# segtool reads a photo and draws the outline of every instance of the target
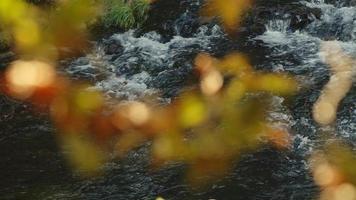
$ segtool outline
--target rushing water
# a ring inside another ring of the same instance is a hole
[[[153,199],[159,195],[169,199],[295,199],[313,199],[318,192],[307,169],[307,159],[313,149],[317,148],[320,141],[318,134],[321,130],[312,120],[310,111],[329,75],[328,67],[323,61],[323,55],[320,51],[320,43],[331,40],[339,44],[351,57],[356,58],[356,8],[340,1],[330,4],[320,1],[302,1],[298,4],[320,9],[322,14],[320,19],[314,19],[312,23],[301,30],[293,31],[290,27],[291,20],[289,15],[272,17],[266,24],[266,32],[256,37],[250,37],[247,43],[251,49],[266,49],[261,62],[256,64],[256,68],[270,71],[291,73],[299,79],[303,90],[290,102],[280,97],[274,97],[274,111],[269,114],[269,119],[274,125],[288,129],[293,135],[293,145],[290,150],[282,152],[266,147],[253,154],[245,155],[229,175],[204,190],[192,190],[183,182],[184,166],[179,165],[153,172],[148,171],[148,147],[143,147],[137,151],[130,153],[125,160],[109,162],[104,167],[106,173],[101,177],[82,180],[67,169],[50,136],[54,131],[48,123],[33,125],[30,120],[18,123],[20,127],[10,125],[4,130],[11,130],[7,136],[0,138],[2,155],[10,165],[1,164],[4,178],[9,183],[1,183],[0,199]],[[241,48],[226,37],[219,26],[213,23],[202,25],[187,35],[184,31],[194,20],[194,9],[187,8],[174,22],[174,35],[169,39],[164,35],[154,31],[139,34],[133,30],[113,35],[106,41],[119,43],[120,51],[112,54],[105,53],[105,45],[99,44],[94,52],[72,62],[66,71],[74,78],[84,78],[93,82],[95,88],[104,92],[108,99],[115,98],[132,100],[153,94],[161,94],[163,101],[168,102],[184,88],[192,77],[192,61],[197,53],[204,52],[220,55]],[[353,143],[356,139],[356,94],[354,86],[339,108],[335,134]],[[192,1],[191,7],[196,8],[200,1]],[[36,130],[43,133],[36,136]],[[24,132],[32,133],[20,135]],[[37,143],[29,140],[41,141]]]

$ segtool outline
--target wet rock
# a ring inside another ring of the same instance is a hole
[[[150,75],[155,76],[166,69],[167,69],[167,66],[166,65],[162,63],[163,64],[158,64],[154,65],[154,64],[149,65],[149,64],[143,66],[144,71],[148,72]]]
[[[316,19],[320,19],[322,13],[320,9],[316,8],[312,8],[302,7],[301,8],[293,10],[291,18],[290,27],[291,30],[294,31],[303,29],[308,25],[314,21]]]
[[[118,54],[122,54],[124,50],[123,46],[121,45],[120,41],[114,39],[111,39],[104,41],[104,46],[103,51],[104,49],[105,54],[109,55]]]
[[[356,0],[351,0],[350,2],[350,6],[354,6],[355,8],[356,4]]]
[[[197,56],[194,55],[190,55],[190,57],[185,57],[179,58],[169,67],[173,69],[177,69],[182,68],[179,70],[185,70],[186,72],[193,69],[193,65],[192,63],[194,62],[194,58]]]
[[[163,97],[172,97],[177,95],[188,78],[191,73],[187,70],[183,68],[178,68],[180,69],[174,69],[166,70],[160,73],[154,78],[152,82],[152,86],[156,88],[161,89],[163,93]]]
[[[197,15],[199,8],[200,0],[157,0],[152,3],[148,14],[148,18],[139,31],[138,30],[139,34],[143,34],[151,31],[155,31],[162,35],[164,40],[169,41],[177,32],[183,36],[188,36],[197,29],[197,23],[200,23],[197,19]],[[187,20],[187,17],[192,18],[191,20]]]
[[[356,1],[354,0],[325,0],[325,3],[330,4],[337,5],[339,7],[343,7],[356,6]]]
[[[198,15],[187,12],[183,14],[174,22],[175,26],[175,33],[178,35],[185,37],[191,37],[198,29],[201,25],[201,24],[199,21]]]
[[[259,35],[263,34],[266,30],[266,27],[264,23],[258,22],[252,25],[251,26],[249,29],[249,35]]]
[[[292,31],[300,30],[305,28],[311,23],[316,20],[321,18],[322,12],[319,8],[311,8],[307,6],[296,1],[283,1],[285,2],[277,1],[256,1],[256,3],[252,9],[246,15],[240,29],[239,28],[238,34],[243,37],[253,37],[261,34],[266,31],[265,23],[266,25],[269,21],[275,19],[283,19],[290,18],[290,23],[289,30]]]
[[[77,66],[88,65],[89,63],[89,58],[85,57],[81,57],[77,59],[71,64],[74,65],[79,65]]]
[[[140,66],[132,63],[125,63],[121,64],[121,65],[117,67],[116,71],[116,75],[119,76],[124,76],[122,75],[131,76],[133,75],[141,72],[141,70]]]

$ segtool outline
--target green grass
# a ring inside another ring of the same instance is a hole
[[[104,7],[105,7],[104,14],[102,20],[106,27],[118,27],[128,29],[137,27],[145,21],[147,12],[150,5],[144,0],[134,0],[126,2],[123,0],[106,0]]]
[[[121,28],[126,29],[135,28],[139,26],[146,20],[147,12],[149,8],[149,4],[147,0],[97,0],[96,2],[103,3],[104,8],[103,15],[99,21],[99,23],[102,23],[105,27],[110,28]],[[26,1],[34,4],[40,6],[55,5],[56,0],[26,0]]]

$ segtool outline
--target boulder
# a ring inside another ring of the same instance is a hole
[[[103,49],[105,53],[105,54],[109,55],[118,54],[122,54],[124,50],[124,48],[121,44],[120,41],[113,39],[107,39],[109,40],[104,40],[103,45]]]

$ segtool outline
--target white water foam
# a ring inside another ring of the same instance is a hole
[[[290,22],[288,19],[271,20],[266,25],[266,32],[254,39],[263,41],[266,46],[270,48],[272,52],[268,59],[272,58],[276,58],[272,63],[273,67],[273,71],[289,72],[296,75],[304,75],[301,77],[308,77],[308,85],[312,84],[328,74],[328,69],[327,65],[323,64],[323,55],[320,51],[320,45],[324,42],[328,40],[326,33],[331,33],[331,36],[335,35],[334,41],[342,47],[349,56],[356,58],[356,43],[355,38],[356,32],[356,7],[344,7],[327,4],[322,0],[316,0],[303,3],[309,7],[321,9],[322,15],[320,20],[317,19],[304,30],[292,32],[288,30]],[[313,141],[312,136],[318,132],[318,130],[313,123],[311,118],[302,117],[298,119],[294,119],[284,111],[270,114],[273,120],[278,122],[277,125],[281,125],[289,129],[296,123],[300,126],[307,127],[310,133],[301,135],[296,132],[293,137],[296,149],[301,149],[303,153],[309,154],[317,141]],[[351,119],[347,118],[341,120],[338,124],[338,134],[344,138],[355,137],[355,124]],[[292,64],[284,57],[288,56],[298,61]],[[306,81],[299,81],[304,84]]]
[[[102,50],[99,48],[87,58],[90,62],[83,65],[74,65],[70,67],[68,71],[72,73],[82,72],[86,70],[90,71],[99,71],[105,74],[105,78],[101,80],[96,80],[95,88],[105,93],[108,98],[118,98],[122,99],[133,100],[157,93],[157,89],[151,87],[150,83],[154,78],[150,72],[155,69],[158,73],[172,68],[177,55],[183,54],[188,51],[194,51],[197,53],[201,51],[209,51],[211,40],[218,37],[222,37],[223,33],[219,26],[212,27],[202,26],[194,36],[190,38],[175,36],[168,42],[162,42],[159,34],[155,32],[149,32],[140,37],[135,36],[134,30],[118,34],[113,35],[112,38],[120,42],[124,50],[122,55],[114,61],[109,61],[112,57],[102,53]],[[127,66],[130,68],[131,65],[139,66],[138,72],[131,75],[120,75],[116,73],[119,66]]]

